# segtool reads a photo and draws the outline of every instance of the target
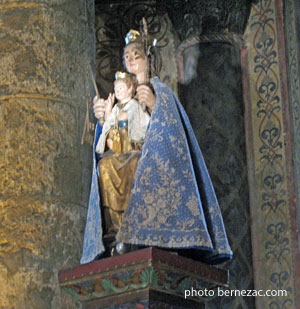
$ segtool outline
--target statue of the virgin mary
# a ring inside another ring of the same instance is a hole
[[[151,87],[144,85],[147,66],[147,61],[141,35],[136,31],[130,31],[126,37],[126,45],[124,51],[124,60],[127,71],[136,75],[138,83],[137,94],[138,100],[146,102],[148,111],[151,116],[139,157],[129,198],[116,238],[117,243],[173,249],[189,249],[188,252],[194,252],[193,257],[201,256],[204,261],[214,264],[224,262],[233,256],[227,238],[221,213],[212,183],[197,141],[188,118],[179,100],[168,86],[161,82],[159,78],[154,76],[150,78]],[[88,263],[104,252],[101,210],[101,200],[98,184],[98,163],[99,159],[96,154],[95,150],[102,128],[98,122],[95,134],[92,182],[81,263]],[[104,103],[99,101],[94,105],[102,111]],[[99,118],[99,113],[95,112],[95,116]]]

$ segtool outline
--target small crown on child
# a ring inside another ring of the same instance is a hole
[[[127,34],[125,38],[125,44],[128,45],[128,44],[133,42],[137,40],[141,40],[142,38],[140,32],[139,32],[135,30],[130,30]]]
[[[115,74],[115,80],[122,79],[126,78],[127,77],[131,75],[125,72],[117,71]]]

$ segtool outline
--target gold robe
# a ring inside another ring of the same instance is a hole
[[[101,196],[101,201],[104,218],[104,234],[115,234],[119,229],[122,219],[123,214],[126,208],[134,178],[136,168],[138,163],[142,143],[130,142],[128,134],[128,126],[118,128],[119,135],[115,129],[110,130],[108,137],[112,139],[114,144],[113,149],[119,148],[121,153],[116,153],[111,150],[105,152],[102,156],[102,158],[98,165],[99,169],[99,181]],[[114,138],[117,133],[120,138]],[[119,142],[119,146],[115,144]]]
[[[104,234],[113,235],[118,231],[122,220],[122,217],[127,205],[139,157],[140,152],[150,118],[149,114],[145,111],[143,111],[139,103],[134,98],[126,103],[119,103],[115,105],[109,118],[105,122],[95,151],[101,154],[101,159],[98,164],[99,172],[99,181],[101,197],[102,213],[104,220],[103,226]],[[114,141],[112,150],[105,151],[106,142],[108,138]],[[118,122],[119,116],[123,113],[127,113],[127,121],[122,121]]]

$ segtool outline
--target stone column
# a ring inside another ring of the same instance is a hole
[[[94,24],[93,1],[70,0],[28,1],[17,1],[7,0],[0,3],[0,137],[1,141],[0,154],[0,284],[0,308],[72,308],[72,300],[65,295],[61,298],[57,282],[57,273],[60,268],[77,264],[80,258],[89,187],[90,146],[80,146],[81,134],[85,117],[86,101],[91,99],[92,87],[86,65],[94,58]]]
[[[284,2],[284,20],[289,22],[284,23],[285,38],[287,62],[286,64],[287,70],[288,91],[289,95],[288,97],[291,116],[293,159],[293,167],[295,183],[296,213],[293,214],[294,220],[294,224],[293,228],[299,232],[294,234],[294,238],[296,238],[295,245],[296,243],[295,251],[300,253],[300,113],[300,56],[300,52],[299,48],[300,40],[300,3],[296,0],[289,0]],[[300,266],[297,270],[298,286],[300,283]],[[299,297],[300,299],[300,292]]]

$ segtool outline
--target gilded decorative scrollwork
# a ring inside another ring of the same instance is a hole
[[[111,86],[114,79],[115,72],[123,67],[122,55],[125,43],[124,38],[127,32],[132,29],[142,30],[142,17],[146,19],[150,38],[157,40],[156,48],[158,51],[155,58],[155,66],[158,72],[162,70],[162,62],[161,51],[170,45],[172,47],[168,33],[170,29],[168,20],[164,11],[159,9],[155,2],[144,1],[133,4],[119,2],[121,3],[106,4],[100,3],[96,4],[96,48],[97,70],[97,82],[101,93],[107,94],[112,89]]]

